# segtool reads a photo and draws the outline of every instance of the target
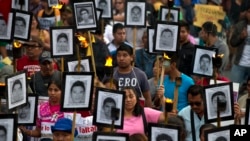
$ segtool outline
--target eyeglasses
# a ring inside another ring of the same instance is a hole
[[[201,106],[202,102],[189,102],[190,107],[191,106],[195,106],[193,105],[197,106]]]

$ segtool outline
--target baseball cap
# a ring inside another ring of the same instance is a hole
[[[39,62],[42,63],[45,61],[53,62],[53,59],[51,57],[51,53],[48,51],[43,51],[40,56],[39,58]]]
[[[62,119],[58,119],[54,126],[51,126],[52,133],[56,131],[63,131],[71,133],[72,131],[72,121],[70,119],[66,118],[60,118]],[[75,135],[75,138],[78,134],[78,131],[75,129],[74,137]]]

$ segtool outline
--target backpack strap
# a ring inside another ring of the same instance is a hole
[[[144,132],[146,136],[148,132],[148,125],[145,114],[144,109],[144,107],[142,111],[142,116],[144,128]]]

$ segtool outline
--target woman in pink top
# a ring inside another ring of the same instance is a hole
[[[137,133],[139,133],[144,134],[148,132],[143,130],[147,128],[143,128],[148,125],[147,124],[148,122],[153,123],[164,122],[164,118],[165,120],[164,114],[160,111],[158,111],[148,107],[144,107],[144,108],[140,106],[139,98],[135,91],[133,87],[126,87],[122,89],[124,90],[126,94],[125,98],[124,122],[123,128],[121,131],[120,129],[115,132],[122,133],[127,133],[130,135]],[[145,118],[147,123],[144,123],[147,125],[144,125],[143,118],[143,113],[144,111]]]
[[[53,81],[49,83],[48,88],[49,101],[47,102],[45,102],[38,106],[38,114],[36,124],[36,129],[34,130],[29,130],[22,126],[20,128],[22,131],[22,133],[32,137],[41,137],[41,139],[51,139],[53,138],[51,130],[51,125],[55,125],[53,124],[59,119],[64,117],[64,116],[63,112],[60,112],[60,108],[61,90],[61,82],[59,81]]]

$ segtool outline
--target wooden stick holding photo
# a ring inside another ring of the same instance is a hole
[[[93,64],[92,67],[93,65],[93,69],[95,76],[94,74],[95,78],[97,78],[96,69],[95,61],[93,52],[92,43],[92,36],[89,30],[88,33],[89,45],[88,49],[90,50],[92,63]]]
[[[135,54],[136,47],[136,43],[137,31],[137,27],[135,27],[137,26],[133,27],[133,54]],[[135,64],[133,60],[133,66]]]

